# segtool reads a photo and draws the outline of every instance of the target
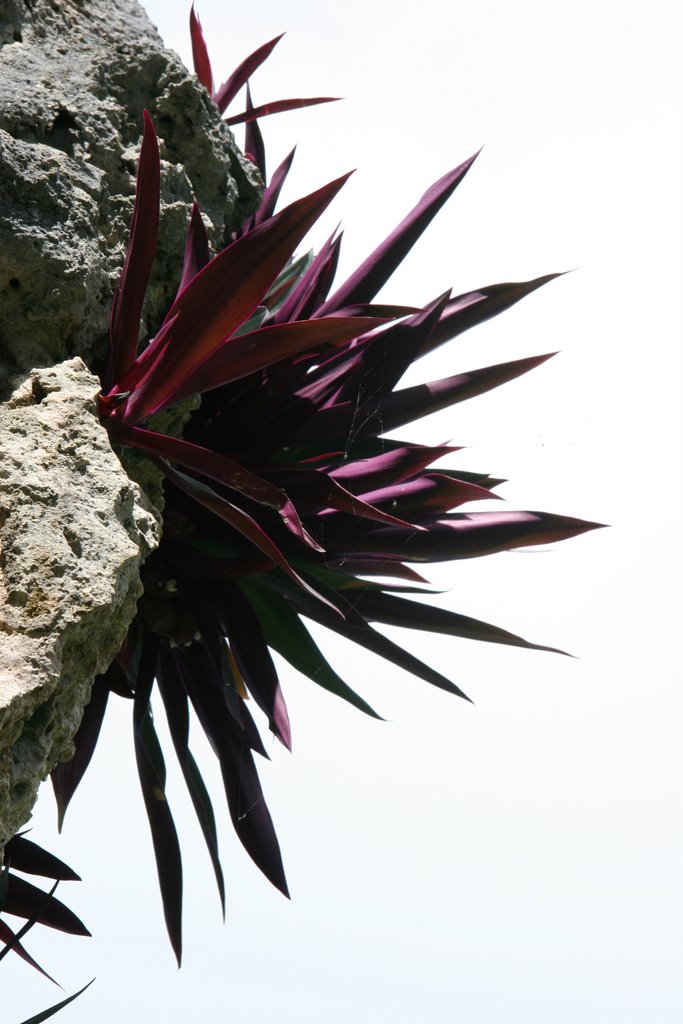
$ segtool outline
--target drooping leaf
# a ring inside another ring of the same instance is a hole
[[[150,700],[157,657],[157,645],[152,637],[147,636],[145,643],[135,696],[133,715],[133,729],[137,767],[153,844],[165,920],[170,941],[179,966],[182,958],[182,904],[183,884],[181,855],[176,831],[165,793],[166,774],[163,756],[152,720]]]
[[[402,668],[408,672],[441,689],[469,700],[461,689],[440,673],[432,669],[403,648],[372,628],[355,610],[351,603],[345,602],[343,606],[344,618],[340,620],[329,614],[325,607],[311,602],[307,595],[298,593],[286,583],[288,599],[302,614]]]
[[[74,935],[89,936],[90,932],[74,913],[57,899],[20,877],[10,873],[8,877],[8,885],[4,908],[5,913],[28,919],[34,919],[39,924]]]
[[[279,653],[296,669],[317,684],[372,717],[380,719],[376,711],[347,685],[328,663],[301,620],[284,598],[274,591],[251,584],[246,579],[239,583],[257,613],[268,645]]]
[[[51,982],[58,985],[54,978],[45,971],[36,960],[32,957],[21,943],[20,938],[29,928],[32,922],[27,923],[16,935],[11,928],[5,922],[0,919],[0,942],[4,942],[4,948],[0,950],[0,960],[8,953],[12,951]]]
[[[280,848],[270,814],[267,808],[251,751],[244,746],[240,746],[230,737],[229,744],[232,748],[231,760],[221,760],[221,768],[230,814],[236,834],[249,855],[260,870],[276,888],[289,898],[289,893]]]
[[[80,881],[80,877],[66,864],[35,843],[25,838],[24,834],[17,834],[6,842],[4,849],[4,860],[11,863],[13,869],[25,873],[38,875],[64,881]]]
[[[113,435],[121,442],[163,459],[169,459],[205,476],[258,503],[277,510],[289,530],[301,541],[317,551],[322,550],[304,528],[297,512],[287,494],[268,481],[252,473],[230,458],[183,440],[121,423],[116,425]]]
[[[218,849],[218,840],[214,813],[209,795],[196,763],[189,749],[189,718],[186,694],[168,645],[161,645],[157,674],[157,681],[169,724],[169,729],[176,753],[202,832],[212,864],[221,902],[222,912],[225,917],[225,887]]]
[[[96,677],[92,688],[90,700],[84,709],[80,725],[74,737],[75,753],[69,761],[62,762],[53,769],[51,777],[58,813],[58,831],[62,830],[66,810],[92,759],[105,715],[110,689],[106,682],[107,678],[117,671],[118,667],[115,662],[103,676]]]
[[[223,628],[243,680],[258,705],[268,718],[270,729],[285,747],[291,751],[291,728],[287,710],[277,672],[263,635],[258,617],[240,589],[232,584],[226,584],[215,592],[215,601]]]
[[[218,756],[231,818],[237,835],[247,852],[267,878],[285,895],[289,896],[279,846],[270,815],[267,808],[252,755],[244,736],[226,719],[228,727],[220,732],[219,741],[214,748]],[[173,654],[184,680],[185,686],[200,718],[207,714],[201,693],[201,679],[192,670],[190,659],[193,652],[176,649]],[[204,716],[205,728],[210,732],[212,728],[211,724]]]
[[[177,487],[224,520],[268,557],[311,596],[329,605],[330,603],[316,593],[294,570],[277,547],[252,517],[221,497],[209,487],[171,467],[166,463],[162,463],[163,472]],[[334,605],[329,606],[335,611]]]

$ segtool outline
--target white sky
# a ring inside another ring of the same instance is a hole
[[[404,633],[401,640],[463,686],[477,704],[473,708],[338,642],[322,640],[336,667],[390,721],[372,722],[285,668],[283,680],[294,731],[294,755],[275,745],[261,775],[283,849],[293,901],[288,903],[262,878],[234,839],[210,756],[202,757],[223,824],[222,849],[228,889],[228,921],[222,926],[208,859],[175,773],[169,790],[186,857],[185,959],[179,974],[166,939],[153,860],[135,773],[127,703],[116,701],[98,752],[57,840],[49,791],[37,807],[34,837],[83,874],[82,885],[61,885],[61,895],[92,927],[93,941],[34,931],[29,947],[70,993],[97,974],[97,984],[58,1018],[69,1024],[157,1021],[179,1024],[198,1012],[210,1020],[262,1022],[536,1024],[677,1024],[681,1019],[681,674],[679,662],[681,538],[681,32],[670,4],[501,2],[408,4],[351,0],[332,6],[300,0],[241,5],[202,0],[199,9],[218,80],[256,46],[283,30],[289,32],[253,82],[254,102],[295,95],[340,94],[345,102],[263,121],[271,171],[295,141],[300,144],[286,199],[303,194],[352,167],[360,168],[328,214],[318,240],[343,220],[347,272],[393,227],[432,181],[486,143],[481,157],[384,294],[397,302],[424,303],[442,292],[580,267],[418,367],[421,380],[549,350],[563,353],[531,375],[402,433],[427,443],[449,439],[471,447],[451,463],[511,479],[500,491],[512,508],[539,508],[608,523],[613,527],[546,550],[473,560],[427,573],[448,592],[434,601],[578,655],[574,659]],[[59,998],[56,990],[11,956],[2,965],[3,1023],[13,1024]],[[149,0],[146,6],[168,44],[190,62],[186,0]]]

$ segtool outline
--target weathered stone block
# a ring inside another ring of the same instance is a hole
[[[89,696],[93,676],[106,668],[116,654],[132,618],[141,589],[139,574],[142,559],[158,543],[159,521],[140,488],[127,477],[98,418],[96,404],[99,382],[78,358],[52,368],[34,371],[0,409],[0,804],[0,847],[28,818],[38,784],[58,762],[71,756],[73,736]]]

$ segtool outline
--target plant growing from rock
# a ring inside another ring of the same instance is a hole
[[[276,739],[291,749],[291,728],[273,651],[313,681],[372,717],[378,714],[332,667],[306,627],[306,619],[352,641],[430,684],[464,698],[463,690],[375,628],[384,624],[513,646],[549,651],[499,627],[415,600],[424,590],[423,563],[467,558],[574,537],[598,524],[537,511],[462,511],[469,504],[493,497],[498,478],[433,466],[457,448],[424,446],[395,436],[414,420],[497,387],[544,363],[549,353],[461,372],[443,379],[401,389],[400,380],[414,362],[456,336],[503,311],[556,276],[489,286],[460,295],[442,294],[422,308],[376,302],[376,296],[473,165],[474,156],[439,178],[345,282],[334,282],[342,236],[334,232],[315,255],[296,256],[297,248],[345,183],[346,175],[277,211],[278,198],[292,163],[293,153],[274,171],[259,205],[226,248],[212,256],[201,212],[193,206],[176,296],[157,334],[138,345],[143,302],[154,260],[159,210],[159,147],[153,121],[146,111],[130,240],[112,308],[109,357],[100,398],[100,415],[116,448],[141,452],[164,478],[163,536],[143,570],[144,595],[123,647],[109,669],[97,679],[76,740],[76,756],[52,774],[61,821],[94,751],[110,692],[131,700],[138,771],[151,830],[168,933],[179,963],[182,949],[182,873],[180,845],[165,793],[165,764],[150,704],[155,690],[163,703],[173,744],[210,854],[221,904],[226,898],[213,806],[187,742],[192,709],[218,758],[232,824],[245,849],[268,879],[288,894],[280,848],[257,774],[255,755],[268,757],[246,697],[261,709]],[[198,18],[190,13],[196,72],[223,111],[277,43],[273,40],[246,59],[217,91]],[[257,118],[328,99],[278,101],[255,108],[247,92],[247,108],[228,123],[247,123],[246,148],[266,178],[265,155]],[[182,437],[167,429],[168,413],[182,409]]]

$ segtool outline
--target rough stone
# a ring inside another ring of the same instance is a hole
[[[177,288],[191,203],[199,202],[214,249],[228,243],[231,232],[256,205],[262,187],[254,166],[242,156],[207,92],[164,45],[137,0],[0,0],[0,404],[0,512],[0,847],[28,819],[38,785],[59,761],[68,758],[93,678],[112,661],[135,614],[142,560],[159,540],[161,489],[157,470],[146,460],[127,452],[124,468],[97,417],[95,399],[106,354],[109,312],[127,242],[145,107],[156,124],[162,159],[161,210],[157,256],[143,312],[142,338],[157,330]],[[190,409],[176,410],[177,429]]]
[[[125,473],[97,416],[96,399],[100,384],[78,357],[50,369],[34,370],[0,409],[0,768],[0,847],[28,819],[39,783],[58,762],[71,756],[73,736],[89,697],[93,676],[107,667],[119,649],[141,592],[140,567],[142,559],[159,541],[159,521],[141,490]]]
[[[199,201],[214,246],[224,245],[232,228],[257,202],[259,181],[252,164],[238,152],[231,134],[208,95],[172,52],[167,50],[136,0],[0,0],[0,344],[0,388],[4,377],[6,397],[12,372],[81,355],[93,371],[102,367],[111,299],[123,259],[132,206],[144,108],[150,110],[160,138],[162,162],[162,207],[157,259],[145,307],[143,333],[156,330],[172,299],[179,276],[188,214],[192,201]]]

